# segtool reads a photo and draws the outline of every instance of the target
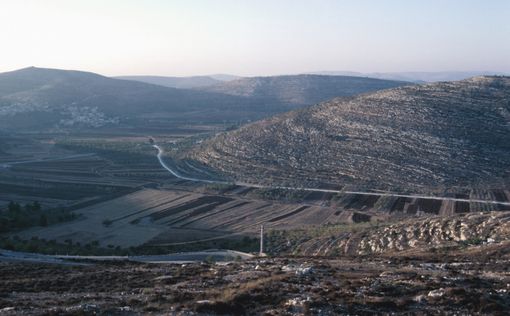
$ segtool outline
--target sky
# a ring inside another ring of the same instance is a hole
[[[409,71],[493,71],[510,72],[510,0],[269,0],[137,0],[0,0],[0,72],[31,66],[91,71],[107,75],[156,75],[183,76],[224,73],[246,76],[287,74],[320,71],[396,72]]]

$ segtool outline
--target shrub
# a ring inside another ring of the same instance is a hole
[[[106,227],[108,227],[112,225],[113,223],[114,222],[110,219],[106,219],[101,223]]]

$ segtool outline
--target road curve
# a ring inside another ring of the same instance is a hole
[[[471,199],[444,197],[420,195],[408,194],[402,194],[390,192],[378,193],[379,192],[348,191],[328,189],[299,187],[273,186],[240,182],[229,182],[217,180],[211,180],[194,178],[185,176],[174,170],[165,163],[162,158],[164,151],[160,146],[155,144],[152,146],[158,150],[157,158],[162,167],[171,173],[171,174],[180,179],[204,183],[223,184],[229,185],[230,184],[248,187],[252,188],[273,189],[298,190],[302,191],[319,192],[329,193],[352,194],[374,196],[401,197],[408,198],[415,198],[436,200],[460,202],[494,204],[510,206],[510,202],[506,202],[490,200]]]
[[[223,181],[209,180],[205,179],[201,179],[190,177],[185,176],[179,173],[178,171],[174,170],[165,163],[162,158],[163,150],[160,146],[153,144],[155,145],[152,146],[158,150],[157,157],[159,162],[162,167],[168,171],[174,176],[180,179],[192,181],[197,182],[209,183],[214,184],[233,184],[228,182]]]

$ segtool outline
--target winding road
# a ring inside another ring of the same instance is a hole
[[[163,153],[163,149],[159,146],[158,145],[154,145],[152,146],[158,150],[158,152],[157,157],[159,162],[162,167],[168,171],[174,176],[180,179],[192,181],[196,182],[200,182],[214,184],[233,184],[228,182],[222,181],[213,180],[201,179],[190,177],[185,176],[179,173],[178,171],[174,170],[165,163],[162,158]]]
[[[202,179],[185,176],[173,169],[165,163],[162,156],[164,152],[162,148],[158,145],[155,144],[152,146],[158,150],[157,157],[162,167],[168,171],[174,176],[180,179],[198,182],[213,184],[236,185],[248,187],[252,188],[273,189],[298,190],[303,191],[318,192],[362,195],[392,197],[399,197],[417,199],[423,199],[447,201],[461,202],[494,204],[510,206],[510,202],[497,201],[491,200],[471,199],[447,197],[429,196],[423,195],[403,194],[388,192],[381,193],[375,192],[352,191],[348,191],[328,189],[298,187],[276,186],[272,186],[240,182],[230,182],[215,180]]]

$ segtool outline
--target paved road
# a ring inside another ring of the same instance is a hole
[[[278,189],[295,190],[315,192],[349,194],[353,194],[373,196],[380,196],[397,197],[426,199],[447,201],[477,203],[496,204],[510,206],[510,202],[506,202],[490,200],[470,199],[447,197],[430,196],[414,194],[404,194],[389,192],[384,192],[380,193],[376,192],[352,191],[347,191],[327,189],[299,187],[277,186],[272,186],[257,184],[242,182],[230,182],[215,180],[202,179],[185,176],[168,166],[163,160],[162,156],[164,152],[162,148],[157,145],[153,145],[158,151],[157,157],[162,167],[164,168],[177,178],[197,182],[223,184],[231,184],[253,188],[272,189]]]
[[[209,183],[213,184],[232,184],[224,181],[214,180],[201,179],[185,176],[179,173],[178,171],[174,170],[165,163],[162,158],[163,150],[161,147],[157,145],[153,145],[153,147],[157,149],[158,151],[157,157],[159,162],[162,167],[168,171],[174,176],[180,179],[192,181],[197,182]]]
[[[72,265],[85,265],[89,262],[114,261],[125,261],[151,263],[178,263],[203,261],[211,257],[216,261],[221,261],[228,262],[239,258],[243,260],[250,259],[255,256],[251,254],[238,251],[230,250],[213,249],[209,250],[193,252],[185,252],[162,255],[132,256],[89,256],[47,255],[35,253],[20,252],[0,249],[0,262],[25,262],[42,263]],[[77,262],[81,260],[86,262]]]

